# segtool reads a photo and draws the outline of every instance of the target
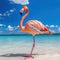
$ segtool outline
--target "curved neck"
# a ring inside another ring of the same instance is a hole
[[[24,30],[23,21],[28,15],[28,10],[26,10],[26,14],[21,18],[20,23],[20,28],[23,32]]]

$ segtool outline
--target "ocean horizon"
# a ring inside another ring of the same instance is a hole
[[[0,36],[10,36],[8,35],[13,36],[18,36],[21,35],[19,36],[26,35],[30,35],[31,36],[33,34],[24,33],[26,34],[0,34]],[[34,36],[45,35],[60,35],[60,33],[54,33],[50,34],[37,34]]]

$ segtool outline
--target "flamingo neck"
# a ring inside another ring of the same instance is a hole
[[[20,23],[20,28],[23,32],[24,30],[23,22],[24,20],[28,15],[28,10],[26,10],[26,14],[21,18]]]

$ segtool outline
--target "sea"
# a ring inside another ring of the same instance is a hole
[[[26,54],[24,53],[29,54],[30,52],[32,47],[33,41],[33,36],[31,35],[1,35],[0,38],[0,55],[9,54]],[[48,54],[60,54],[60,35],[56,34],[58,35],[36,35],[35,38],[35,47],[33,51],[33,54],[39,54],[43,55]]]

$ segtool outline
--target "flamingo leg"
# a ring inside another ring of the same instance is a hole
[[[34,58],[32,55],[35,45],[35,36],[33,36],[33,44],[30,54],[31,55],[25,56],[25,59],[30,58]]]
[[[35,45],[35,36],[33,36],[33,44],[30,55],[32,55]]]

